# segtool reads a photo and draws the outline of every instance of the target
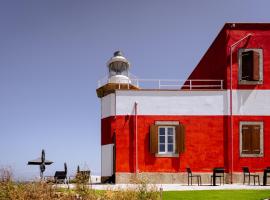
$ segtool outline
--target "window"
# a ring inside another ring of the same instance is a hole
[[[262,49],[239,49],[239,84],[262,84],[263,80],[263,53]]]
[[[158,129],[158,152],[159,154],[163,154],[174,153],[175,151],[175,126],[159,126]]]
[[[262,157],[263,155],[263,122],[240,122],[240,156],[243,157]]]
[[[183,125],[176,121],[158,121],[154,123],[156,124],[151,125],[150,128],[150,152],[154,154],[158,157],[175,157],[180,155],[178,154],[184,152],[184,139],[185,129]]]

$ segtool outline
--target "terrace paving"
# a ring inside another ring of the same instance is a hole
[[[269,189],[270,191],[270,185],[266,186],[251,185],[235,184],[228,184],[215,186],[207,185],[198,186],[196,185],[190,186],[186,185],[174,184],[157,184],[153,185],[148,183],[147,187],[152,188],[154,187],[158,189],[162,188],[163,191],[181,191],[210,190],[264,190]],[[138,184],[93,184],[91,189],[102,190],[114,190],[129,189],[133,189],[138,188]],[[68,184],[71,189],[75,187],[75,184]],[[64,188],[68,186],[66,185],[61,184],[63,185],[59,185],[59,186]]]

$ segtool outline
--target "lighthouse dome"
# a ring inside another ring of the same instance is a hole
[[[129,74],[129,70],[130,64],[129,62],[123,55],[120,51],[116,51],[113,56],[107,63],[107,64],[109,71],[109,83],[130,83]]]

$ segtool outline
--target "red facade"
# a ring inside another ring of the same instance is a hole
[[[254,109],[246,112],[241,110],[241,105],[238,105],[239,109],[234,113],[230,113],[214,115],[202,115],[198,114],[194,115],[149,114],[139,112],[137,118],[134,114],[122,114],[116,110],[114,115],[103,117],[101,121],[101,145],[115,144],[115,173],[136,173],[136,157],[138,161],[137,170],[140,172],[167,172],[171,173],[180,172],[185,172],[187,166],[196,172],[211,172],[214,167],[224,167],[227,172],[241,172],[243,166],[247,166],[253,171],[262,171],[266,166],[270,166],[270,113],[261,112]],[[232,88],[236,93],[236,98],[240,99],[237,92],[246,91],[251,93],[254,90],[263,90],[267,93],[270,88],[270,24],[225,24],[215,40],[192,73],[188,79],[219,79],[224,80],[224,91],[230,93],[230,82],[232,81]],[[186,129],[185,142],[185,152],[176,157],[157,157],[149,152],[149,128],[156,121],[176,121],[184,125]],[[263,49],[263,84],[239,84],[239,69],[238,54],[240,48],[254,48]],[[259,157],[240,157],[240,121],[257,122],[263,122],[263,156]],[[248,106],[256,105],[256,93],[253,101],[248,100],[248,93],[245,101],[241,100],[238,101],[244,103],[249,102]],[[249,34],[253,34],[243,40],[231,50],[232,45]],[[223,108],[229,110],[229,101]],[[266,102],[262,107],[269,107]],[[232,70],[232,80],[230,79],[231,68]],[[136,143],[136,130],[138,139]],[[266,94],[265,98],[270,98]],[[136,145],[138,150],[136,155]],[[232,125],[233,131],[230,130]]]

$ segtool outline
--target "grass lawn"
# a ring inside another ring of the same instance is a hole
[[[270,190],[208,190],[204,191],[167,191],[163,192],[163,200],[260,200],[268,198],[270,198]]]

